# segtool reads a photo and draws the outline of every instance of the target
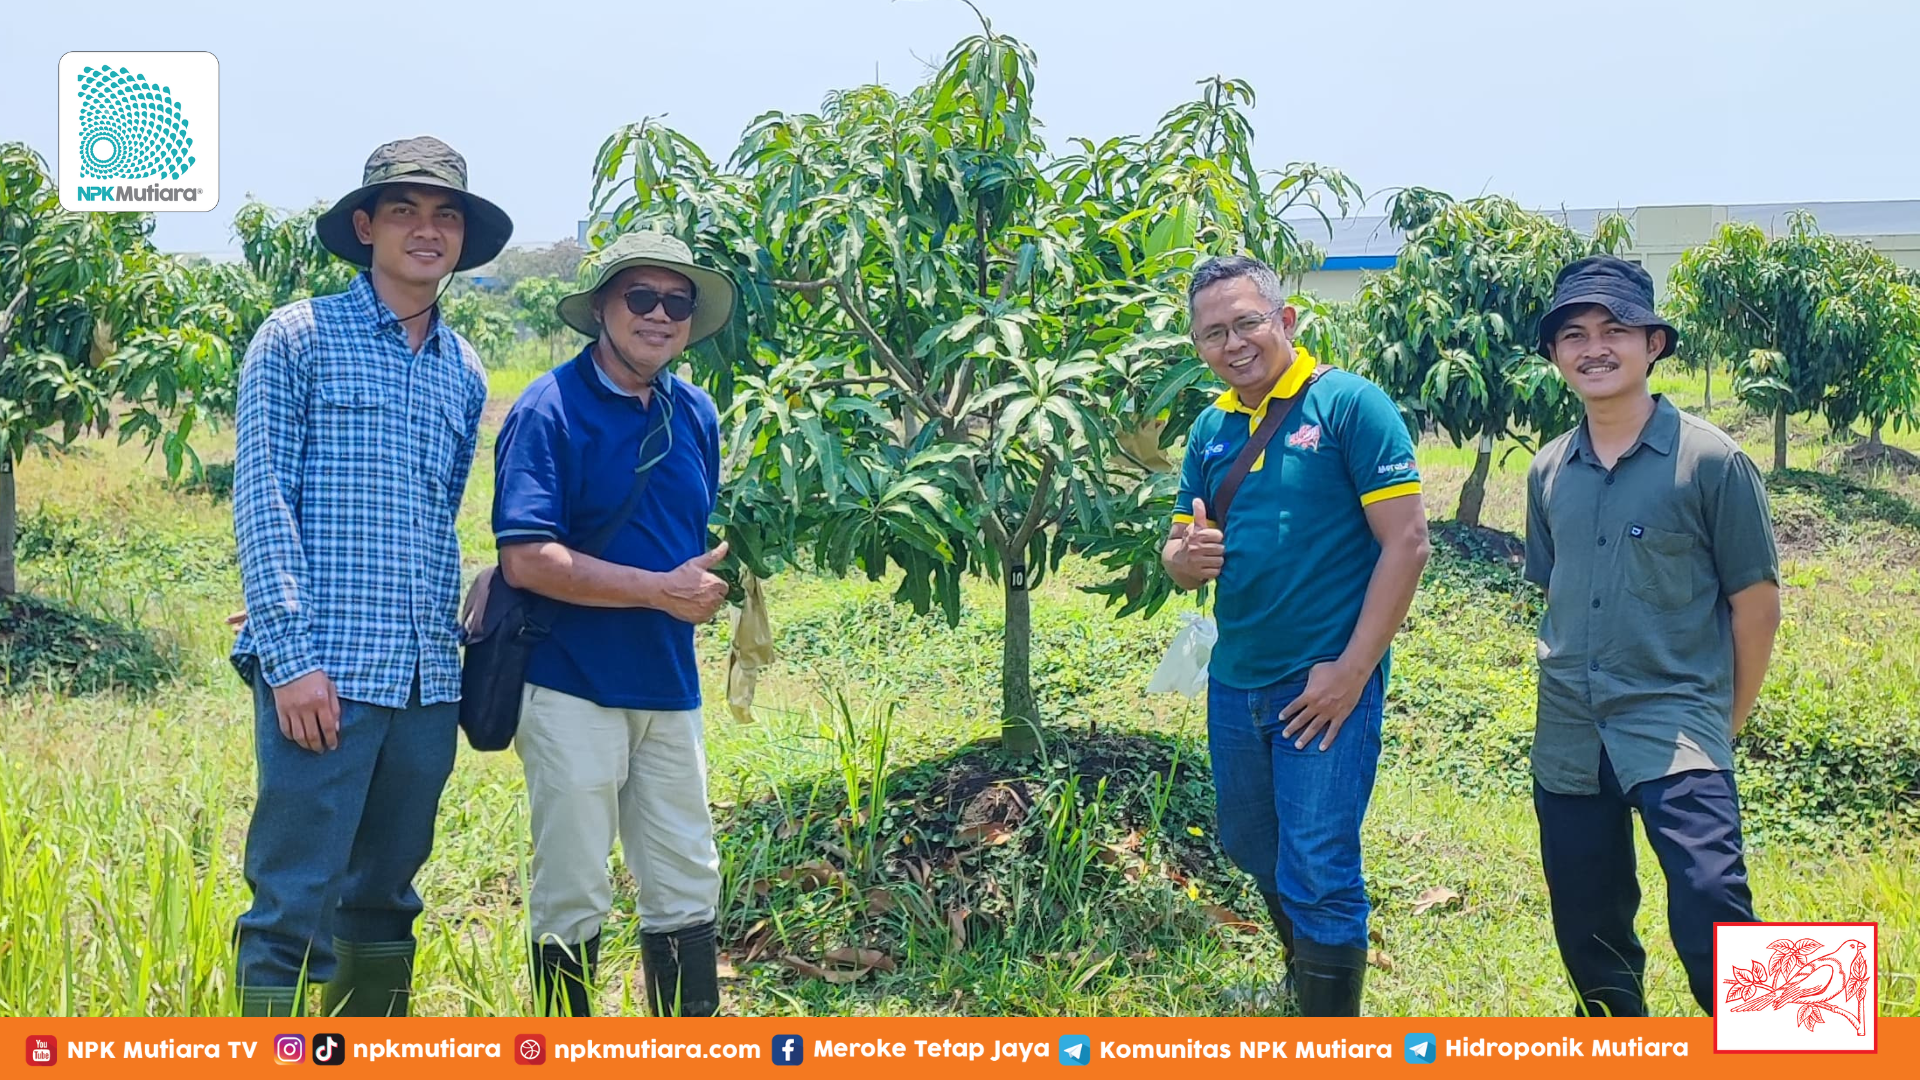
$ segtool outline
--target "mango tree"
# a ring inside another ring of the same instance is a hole
[[[818,113],[767,113],[752,123],[724,169],[684,136],[646,120],[613,133],[596,159],[596,206],[613,215],[598,239],[634,227],[670,230],[735,273],[743,295],[734,323],[699,360],[727,415],[726,484],[719,521],[734,550],[756,576],[801,563],[832,574],[900,575],[895,599],[958,620],[963,578],[979,574],[1002,584],[1005,614],[1001,688],[1002,744],[1022,752],[1038,746],[1039,718],[1029,677],[1030,591],[1072,548],[1099,559],[1117,575],[1099,589],[1126,612],[1156,610],[1171,593],[1156,560],[1175,484],[1115,433],[1153,431],[1140,451],[1168,448],[1208,399],[1205,374],[1182,331],[1185,281],[1201,252],[1248,251],[1297,272],[1315,257],[1280,215],[1324,198],[1343,207],[1356,190],[1342,174],[1305,165],[1263,175],[1251,165],[1250,88],[1236,80],[1207,80],[1201,100],[1172,111],[1149,137],[1072,142],[1069,155],[1049,156],[1033,118],[1034,56],[983,21],[982,31],[957,45],[929,81],[904,94],[873,85],[833,94]]]
[[[109,404],[120,403],[120,441],[141,438],[164,449],[169,475],[196,464],[188,441],[203,411],[203,394],[231,381],[230,352],[218,335],[203,330],[193,280],[176,261],[158,252],[150,242],[151,214],[68,213],[59,206],[57,191],[39,155],[20,143],[0,145],[0,595],[16,591],[17,494],[13,467],[30,448],[44,451],[68,444],[89,429],[110,423]]]
[[[1623,218],[1603,218],[1592,237],[1582,236],[1561,222],[1496,196],[1457,201],[1441,193],[1412,187],[1391,199],[1388,220],[1407,237],[1397,265],[1368,279],[1355,303],[1355,317],[1362,325],[1359,352],[1369,358],[1372,377],[1400,402],[1416,428],[1437,427],[1459,447],[1471,439],[1477,449],[1474,467],[1460,494],[1455,520],[1466,526],[1478,526],[1496,440],[1551,437],[1578,422],[1579,402],[1554,367],[1536,352],[1538,323],[1551,301],[1554,279],[1560,266],[1586,255],[1620,250],[1628,238]]]
[[[510,294],[514,307],[514,316],[532,333],[545,340],[549,347],[549,361],[556,359],[556,343],[567,328],[557,315],[557,301],[577,288],[570,280],[540,276],[522,278],[511,287]]]
[[[1821,232],[1812,215],[1796,211],[1784,236],[1771,237],[1749,223],[1727,223],[1713,241],[1684,253],[1669,281],[1676,323],[1689,346],[1728,359],[1733,369],[1735,394],[1752,409],[1773,415],[1775,469],[1787,466],[1787,422],[1789,415],[1822,412],[1835,433],[1848,431],[1856,420],[1867,419],[1870,436],[1855,456],[1875,460],[1896,453],[1882,442],[1883,427],[1913,422],[1920,399],[1920,309],[1913,274],[1898,267],[1866,243]]]

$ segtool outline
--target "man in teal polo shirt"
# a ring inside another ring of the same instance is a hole
[[[1217,582],[1219,641],[1211,657],[1208,726],[1222,844],[1234,863],[1255,877],[1281,938],[1300,1015],[1357,1016],[1364,982],[1369,906],[1362,875],[1360,831],[1376,773],[1390,641],[1405,618],[1430,550],[1412,441],[1395,405],[1376,385],[1356,375],[1332,369],[1317,377],[1316,359],[1291,340],[1297,317],[1276,274],[1260,261],[1238,256],[1214,259],[1197,269],[1189,291],[1193,337],[1202,358],[1229,387],[1195,423],[1188,437],[1178,508],[1162,562],[1183,590]],[[1270,409],[1291,408],[1234,497],[1229,524],[1209,521],[1206,507]]]

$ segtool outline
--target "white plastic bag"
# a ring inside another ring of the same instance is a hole
[[[1208,669],[1211,653],[1218,636],[1217,627],[1212,617],[1191,613],[1183,613],[1185,624],[1175,635],[1166,654],[1154,673],[1146,689],[1150,693],[1171,692],[1194,697],[1204,692],[1208,684]]]

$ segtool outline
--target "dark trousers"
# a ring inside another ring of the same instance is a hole
[[[1559,951],[1580,1001],[1577,1014],[1644,1017],[1645,952],[1633,928],[1640,900],[1631,814],[1637,810],[1668,884],[1668,926],[1697,1003],[1710,1015],[1715,1009],[1715,979],[1712,966],[1714,922],[1755,922],[1742,845],[1737,793],[1732,772],[1701,770],[1673,774],[1623,791],[1604,751],[1600,763],[1598,795],[1557,795],[1535,784],[1534,801],[1540,829],[1542,857]]]
[[[255,732],[258,779],[257,801],[245,844],[244,870],[254,903],[238,922],[238,976],[243,987],[270,988],[329,981],[336,967],[332,938],[359,943],[413,941],[413,924],[423,907],[412,880],[430,853],[439,798],[455,759],[458,704],[420,705],[417,687],[408,708],[392,709],[342,699],[338,749],[316,755],[288,739],[280,732],[271,688],[255,676]]]

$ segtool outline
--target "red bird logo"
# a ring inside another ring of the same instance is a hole
[[[1865,942],[1849,939],[1825,954],[1815,955],[1824,946],[1813,938],[1795,940],[1779,939],[1768,945],[1769,961],[1764,965],[1756,959],[1749,967],[1731,966],[1726,1002],[1733,1012],[1750,1012],[1796,1006],[1795,1025],[1811,1032],[1831,1014],[1847,1020],[1859,1035],[1865,1036],[1865,1000],[1870,974]]]

